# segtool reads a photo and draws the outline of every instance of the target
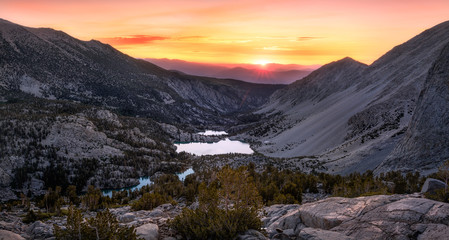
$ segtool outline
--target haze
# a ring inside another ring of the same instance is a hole
[[[203,1],[182,0],[154,1],[69,0],[65,1],[45,0],[41,1],[29,0],[0,0],[0,16],[14,22],[31,27],[49,27],[64,31],[75,37],[85,40],[96,39],[110,44],[121,51],[138,58],[159,58],[180,59],[193,62],[212,63],[272,63],[310,65],[320,65],[349,56],[359,61],[369,64],[394,46],[400,44],[421,31],[445,20],[449,11],[449,0],[404,0],[392,1],[388,0],[368,1],[353,0],[335,1],[331,0],[311,1],[286,0],[280,1],[256,0],[245,0],[231,1],[227,0]]]

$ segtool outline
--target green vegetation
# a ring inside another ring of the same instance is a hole
[[[137,211],[138,210],[150,210],[160,205],[171,201],[171,199],[166,199],[160,194],[156,192],[157,193],[144,193],[142,197],[136,201],[131,205],[133,210]]]
[[[41,221],[49,219],[54,216],[55,216],[59,215],[55,213],[43,213],[39,211],[37,212],[32,211],[34,210],[29,210],[27,214],[22,218],[22,221],[27,224],[32,223],[36,221]]]
[[[259,230],[262,225],[257,213],[261,206],[261,199],[258,193],[253,180],[246,168],[240,168],[235,170],[225,166],[217,175],[217,179],[211,182],[207,185],[204,183],[199,186],[199,207],[194,210],[185,208],[182,213],[171,222],[171,226],[186,239],[232,239],[238,234],[250,229],[254,229]]]
[[[132,240],[137,239],[134,227],[125,227],[119,226],[118,221],[111,212],[107,209],[101,212],[98,212],[96,216],[86,220],[82,215],[81,211],[72,206],[68,210],[67,222],[64,229],[54,224],[54,232],[56,239],[61,240],[84,239],[90,239],[127,240]]]

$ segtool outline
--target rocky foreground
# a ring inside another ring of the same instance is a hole
[[[333,197],[301,205],[274,205],[264,208],[261,216],[264,226],[264,234],[254,230],[250,230],[237,238],[242,240],[259,239],[398,239],[448,239],[449,233],[449,204],[426,199],[420,193],[410,195],[379,195],[366,197],[350,198]],[[168,228],[167,221],[180,213],[182,207],[169,204],[164,204],[150,211],[131,211],[130,207],[123,207],[110,210],[117,216],[121,224],[129,226],[136,226],[137,235],[145,239],[180,239],[177,235]],[[62,225],[66,222],[64,218],[54,218],[46,222],[35,222],[28,225],[23,223],[17,214],[2,212],[0,216],[0,229],[0,239],[53,239],[53,224]]]

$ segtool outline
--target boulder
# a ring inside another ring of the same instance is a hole
[[[268,238],[266,237],[261,233],[259,231],[253,230],[249,229],[251,230],[248,230],[244,233],[236,237],[237,240],[268,240]]]
[[[327,230],[311,228],[303,228],[298,237],[298,239],[303,240],[351,240],[354,238],[345,235],[341,233]]]
[[[139,238],[143,238],[145,240],[157,240],[159,236],[159,229],[157,225],[152,223],[147,223],[149,224],[145,224],[136,228],[136,233]]]
[[[13,232],[5,230],[0,230],[0,239],[15,240],[24,240],[26,239],[21,236]]]
[[[444,240],[449,238],[449,226],[448,226],[444,224],[428,224],[423,232],[419,235],[417,239],[420,240],[425,240],[429,239],[436,240]]]
[[[280,229],[284,230],[289,229],[293,229],[293,231],[297,230],[301,223],[301,218],[300,220],[298,209],[301,205],[294,204],[290,205],[274,205],[264,208],[265,216],[261,219],[267,232],[270,237],[274,236],[277,232],[276,229]]]
[[[423,198],[418,193],[409,195],[381,195],[348,199],[336,197],[294,207],[290,205],[277,205],[265,208],[266,216],[262,219],[271,239],[380,239],[447,239],[449,232],[449,204]]]
[[[133,222],[136,218],[136,216],[132,213],[126,213],[118,217],[119,222],[126,223]]]
[[[449,204],[422,198],[416,198],[408,197],[378,207],[364,214],[343,223],[330,230],[341,232],[357,239],[375,239],[398,238],[404,238],[408,236],[415,236],[423,239],[438,239],[438,236],[444,236],[443,233],[449,231],[447,227],[449,212]],[[429,238],[426,236],[433,236]]]
[[[397,200],[400,196],[392,196],[378,195],[378,196],[351,198],[347,198],[335,197],[322,200],[315,202],[302,205],[299,209],[301,221],[308,227],[318,228],[328,230],[341,224],[342,222],[347,221],[367,212],[381,205]]]
[[[53,237],[53,226],[49,224],[46,224],[40,221],[37,221],[33,223],[28,227],[27,231],[32,238],[33,239],[44,239],[48,238]]]
[[[427,178],[421,189],[421,193],[435,193],[436,190],[443,189],[447,187],[446,183],[437,179],[429,178]]]

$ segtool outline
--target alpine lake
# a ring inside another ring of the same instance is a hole
[[[177,153],[178,152],[185,152],[199,156],[206,155],[213,155],[233,153],[252,154],[254,150],[250,149],[250,144],[235,140],[231,140],[228,138],[226,138],[217,142],[183,142],[175,143]],[[112,197],[112,191],[133,190],[138,190],[144,186],[149,185],[153,183],[149,177],[141,177],[139,180],[139,184],[135,186],[117,189],[103,190],[102,192],[104,196],[108,196]],[[218,136],[227,135],[227,133],[223,131],[218,131],[206,130],[205,132],[201,132],[197,134],[212,136]],[[183,181],[187,175],[194,173],[194,169],[190,168],[185,171],[176,174],[181,181]]]

